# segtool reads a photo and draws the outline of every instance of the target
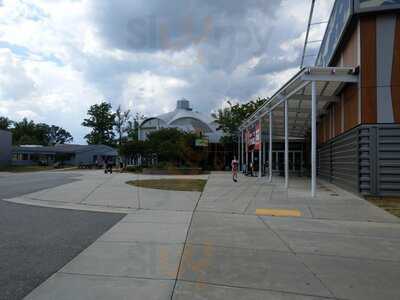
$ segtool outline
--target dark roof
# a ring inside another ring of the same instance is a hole
[[[109,146],[105,145],[87,145],[65,144],[60,144],[53,146],[45,146],[41,147],[39,146],[35,147],[17,146],[13,148],[13,152],[24,152],[47,153],[78,153],[96,150],[101,151],[108,155],[118,155],[115,149]]]
[[[60,145],[56,145],[52,148],[56,149],[57,152],[76,152],[74,153],[80,152],[84,152],[101,148],[107,151],[114,151],[115,149],[109,146],[100,144],[98,145],[85,145],[67,144],[58,144]]]

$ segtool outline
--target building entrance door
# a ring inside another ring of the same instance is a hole
[[[300,174],[302,170],[303,160],[301,151],[289,151],[289,172],[294,172]],[[273,151],[272,154],[272,170],[275,172],[279,172],[280,170],[284,171],[284,151]]]

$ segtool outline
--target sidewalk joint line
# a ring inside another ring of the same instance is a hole
[[[301,296],[316,297],[322,299],[343,300],[345,299],[343,299],[334,297],[317,295],[313,294],[301,293],[282,290],[277,289],[265,288],[261,288],[249,287],[233,285],[218,283],[214,283],[206,281],[195,281],[184,279],[179,279],[179,281],[191,283],[197,283],[209,285],[219,287],[224,287],[242,289],[248,290],[263,291],[273,292],[280,293],[295,295]]]
[[[110,179],[114,178],[112,176],[108,178],[107,178],[103,181],[94,187],[93,190],[88,193],[82,200],[77,203],[82,204],[82,202],[86,201],[93,193],[103,185],[108,182],[112,180]]]
[[[187,230],[185,239],[180,257],[175,280],[171,294],[170,300],[173,300],[174,293],[175,291],[179,276],[180,271],[186,246],[188,242],[188,239],[193,221],[193,219],[200,201],[202,197],[204,189],[205,189],[209,179],[208,177],[207,182],[203,190],[200,194],[192,213],[189,224]]]
[[[320,283],[332,296],[332,297],[336,297],[335,296],[332,290],[318,277],[316,273],[314,273],[301,259],[300,262]],[[290,244],[283,239],[274,229],[261,218],[259,217],[265,226],[271,230],[287,247],[291,250],[293,255],[296,256],[297,256],[296,252],[294,250],[290,245]]]
[[[120,275],[100,274],[83,273],[75,272],[77,273],[72,272],[68,272],[60,271],[54,274],[78,275],[77,276],[97,277],[110,278],[123,278],[140,279],[147,280],[166,281],[172,281],[175,279],[173,278],[169,278],[171,279],[165,278],[158,278],[142,276],[124,275]]]
[[[293,254],[290,250],[288,251],[278,250],[270,249],[262,248],[264,249],[258,248],[249,248],[243,247],[227,246],[215,244],[213,244],[213,248],[232,249],[246,250],[253,251],[272,252],[289,254]],[[191,243],[190,241],[186,244],[196,246],[207,246],[206,244],[200,243]]]

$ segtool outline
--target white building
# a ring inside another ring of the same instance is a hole
[[[140,125],[138,136],[139,140],[146,140],[148,134],[161,128],[177,128],[183,131],[188,132],[201,133],[203,137],[207,137],[210,144],[211,143],[219,143],[223,131],[217,130],[217,125],[211,116],[207,116],[190,108],[189,100],[183,99],[177,101],[176,109],[170,112],[145,119]]]

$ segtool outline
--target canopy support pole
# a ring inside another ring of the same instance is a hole
[[[266,155],[266,139],[264,138],[262,146],[263,151],[262,152],[262,168],[265,173],[265,169]],[[266,174],[265,175],[266,177]]]
[[[238,138],[238,149],[237,156],[235,158],[237,159],[239,167],[240,169],[240,159],[241,161],[240,154],[240,150],[241,140],[241,136],[239,133]]]
[[[241,158],[240,171],[244,172],[243,171],[244,157],[244,132],[242,129],[241,134],[241,142],[242,140],[241,147]]]
[[[316,126],[317,108],[317,94],[316,81],[312,81],[312,87],[311,85],[312,93],[312,100],[311,123],[311,136],[312,134],[311,141],[311,196],[314,198],[316,195],[316,171],[317,159],[316,155],[317,145],[317,130]]]
[[[272,182],[272,151],[273,147],[272,136],[272,111],[270,111],[269,114],[269,160],[269,182]]]
[[[285,188],[288,189],[289,177],[289,164],[288,166],[289,160],[289,152],[288,133],[288,100],[287,98],[284,102],[284,112],[285,132],[285,147],[284,158],[285,184]]]
[[[244,171],[247,173],[248,173],[249,169],[249,165],[248,148],[248,134],[247,129],[246,127],[245,138],[245,164],[246,166]]]
[[[259,168],[258,177],[261,178],[262,174],[262,142],[262,126],[261,117],[259,120],[259,139],[260,137],[259,144]]]

